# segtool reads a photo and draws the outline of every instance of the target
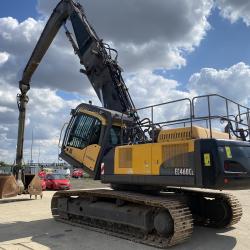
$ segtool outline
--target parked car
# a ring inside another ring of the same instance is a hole
[[[82,169],[74,169],[71,176],[73,177],[71,178],[82,178],[84,174]]]
[[[70,170],[67,166],[66,168],[60,168],[54,169],[54,172],[53,173],[65,175],[65,177],[69,178],[70,176]]]
[[[45,189],[46,191],[46,183],[45,178],[41,177],[40,178],[43,192]]]
[[[41,183],[43,192],[45,189],[46,191],[46,180],[45,182],[46,172],[44,170],[40,170],[42,171],[38,172],[38,176],[39,176]]]
[[[46,173],[46,171],[42,170],[39,172],[38,171],[38,175],[41,179],[45,179]]]
[[[45,179],[46,183],[46,188],[48,189],[55,190],[66,189],[70,189],[71,187],[71,185],[69,179],[66,178],[65,175],[59,174],[47,174]]]

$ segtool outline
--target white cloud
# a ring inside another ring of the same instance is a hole
[[[150,73],[156,68],[179,68],[187,63],[183,53],[190,52],[198,46],[209,28],[208,18],[212,5],[212,0],[199,1],[195,0],[178,0],[164,1],[134,0],[129,2],[109,0],[101,1],[93,1],[87,0],[82,2],[86,8],[87,16],[99,35],[119,50],[121,64],[129,74],[125,75],[131,88],[131,95],[139,97],[134,99],[138,106],[149,104],[176,96],[186,95],[175,89],[178,83]],[[97,103],[95,95],[86,77],[79,73],[80,64],[64,34],[61,30],[33,76],[29,98],[26,125],[25,158],[28,159],[32,127],[35,132],[36,145],[41,144],[41,158],[50,159],[55,158],[57,151],[56,144],[62,124],[69,118],[69,111],[71,107],[75,107],[81,100],[69,101],[63,99],[56,94],[58,89],[83,95],[86,102],[90,99]],[[16,97],[18,82],[21,78],[21,74],[39,37],[48,17],[52,12],[58,1],[38,1],[38,11],[43,15],[36,20],[30,17],[21,22],[12,17],[0,17],[0,121],[1,125],[0,132],[0,141],[1,147],[0,158],[13,161],[15,154],[18,112],[16,105]],[[158,88],[162,87],[164,95],[160,90],[155,91],[154,84]],[[150,91],[142,92],[147,84]],[[138,90],[135,84],[140,85]],[[131,72],[136,72],[132,77]],[[142,93],[138,93],[140,89]]]
[[[123,68],[129,73],[147,69],[152,71],[156,68],[166,69],[179,68],[186,64],[185,53],[194,50],[205,36],[209,26],[207,19],[210,13],[212,6],[212,0],[199,1],[195,0],[177,0],[165,1],[139,0],[130,2],[109,0],[102,1],[96,0],[94,1],[86,0],[81,2],[86,10],[87,15],[99,35],[112,44],[119,51],[120,55],[119,59]],[[0,18],[0,50],[8,54],[8,59],[0,68],[0,76],[9,84],[16,85],[37,41],[45,24],[48,17],[52,12],[58,1],[43,0],[38,2],[38,11],[44,15],[37,20],[29,18],[21,22],[12,17],[6,17]],[[88,96],[93,96],[90,84],[85,76],[79,73],[80,66],[78,58],[74,53],[62,30],[61,30],[52,44],[40,65],[32,78],[32,87],[58,89],[82,94]],[[154,16],[153,13],[159,13]]]
[[[178,82],[174,80],[167,79],[162,76],[154,74],[150,71],[144,70],[132,75],[128,78],[126,82],[130,92],[133,97],[136,106],[139,107],[156,104],[158,103],[165,102],[169,100],[173,100],[175,98],[183,98],[187,96],[185,92],[177,90],[179,86]]]
[[[215,93],[223,95],[229,98],[233,99],[246,105],[249,104],[250,98],[249,94],[250,92],[250,83],[249,85],[250,77],[250,66],[244,63],[245,62],[240,62],[228,68],[224,69],[204,68],[199,72],[194,74],[190,77],[189,84],[189,88],[194,90],[200,95],[208,93]]]
[[[245,104],[249,104],[249,88],[250,70],[249,65],[242,63],[237,64],[227,69],[214,69],[210,68],[202,69],[191,77],[187,86],[187,91],[183,91],[179,82],[151,73],[156,69],[166,69],[179,68],[187,64],[185,55],[196,49],[206,34],[210,27],[207,19],[210,14],[213,3],[212,0],[199,1],[195,0],[171,0],[167,1],[153,0],[133,0],[129,1],[105,0],[82,0],[87,16],[99,35],[115,47],[120,52],[119,60],[127,73],[124,75],[132,97],[137,107],[174,100],[180,98],[188,98],[197,94],[220,93],[237,100]],[[40,144],[40,161],[57,161],[57,144],[61,128],[64,122],[68,120],[70,110],[82,101],[87,101],[91,98],[96,103],[96,96],[85,76],[79,73],[80,64],[78,59],[74,54],[65,36],[61,30],[56,38],[34,76],[29,94],[25,147],[25,160],[29,160],[30,154],[31,132],[33,127],[35,141],[34,145],[34,159],[38,159],[38,150]],[[18,113],[16,105],[16,96],[20,75],[46,22],[47,15],[52,13],[52,9],[56,6],[57,0],[39,0],[37,8],[43,16],[37,20],[29,18],[20,23],[12,17],[0,18],[0,146],[0,160],[4,159],[13,162],[15,155]],[[174,119],[188,112],[186,105],[174,104],[167,110],[158,109],[158,116],[154,119]],[[56,93],[58,89],[72,93],[80,94],[80,98],[69,100],[65,100]]]
[[[228,68],[222,69],[204,68],[199,72],[192,75],[189,81],[189,89],[195,91],[199,95],[214,94],[218,94],[230,99],[246,107],[250,107],[250,84],[249,86],[250,78],[250,66],[242,62],[241,62]],[[226,100],[220,97],[215,96],[210,98],[210,111],[212,116],[225,116],[229,115],[230,119],[234,120],[240,112],[243,113],[247,112],[247,109],[243,107],[238,107],[238,105],[230,101],[229,100],[226,107]],[[207,98],[201,98],[196,101],[195,116],[208,116],[209,113],[208,108]],[[225,124],[221,124],[218,119],[213,122],[213,126],[215,126],[218,128],[224,128]],[[246,125],[247,123],[247,114],[241,116],[241,118]],[[228,107],[228,114],[227,111],[227,105]],[[232,126],[235,126],[234,122]],[[203,127],[205,124],[203,122]]]
[[[216,0],[216,3],[218,7],[220,10],[221,15],[225,18],[230,20],[233,24],[234,23],[240,19],[248,26],[250,25],[250,4],[249,0],[224,0]]]
[[[5,52],[0,52],[0,67],[2,63],[3,64],[8,61],[9,57],[9,54]]]
[[[0,54],[0,59],[5,60],[3,65],[0,68],[1,79],[6,81],[8,83],[16,86],[21,78],[22,72],[32,52],[45,24],[45,20],[34,20],[33,18],[29,18],[22,22],[19,22],[15,19],[11,17],[0,18],[0,51],[4,51],[4,54]],[[52,44],[40,65],[34,75],[32,81],[32,86],[39,88],[49,87],[49,88],[66,90],[67,91],[76,92],[89,95],[90,84],[87,82],[87,78],[82,74],[79,73],[80,66],[78,58],[74,54],[65,36],[62,32],[59,32],[58,36]],[[8,60],[5,59],[8,54]]]
[[[57,161],[57,145],[62,125],[69,120],[71,107],[72,108],[76,107],[81,101],[83,102],[87,100],[80,100],[76,101],[72,100],[64,100],[56,94],[56,90],[46,89],[41,89],[33,88],[29,93],[29,102],[27,108],[27,112],[25,136],[25,146],[24,159],[27,161],[30,157],[30,150],[32,129],[34,132],[34,154],[38,154],[39,144],[41,147],[40,159],[43,161]],[[7,84],[6,85],[0,84],[0,141],[1,148],[0,155],[0,160],[5,160],[9,162],[13,162],[15,158],[15,154],[17,133],[18,111],[16,104],[16,94],[19,89]],[[7,150],[9,154],[5,154]]]
[[[160,41],[151,41],[153,42],[146,43],[142,45],[136,45],[132,43],[126,43],[114,44],[113,48],[114,47],[118,49],[119,53],[119,58],[125,72],[135,72],[147,70],[152,70],[156,68],[159,69],[169,69],[180,68],[186,65],[186,60],[183,56],[181,50],[175,47],[171,47],[169,44],[165,44]]]
[[[140,108],[157,104],[169,102],[178,99],[190,98],[194,94],[193,91],[187,92],[179,89],[180,85],[181,84],[174,80],[167,79],[162,76],[154,74],[150,71],[145,70],[135,74],[131,75],[129,79],[127,79],[127,83],[129,90],[137,108]],[[153,122],[161,122],[179,119],[187,118],[189,111],[188,101],[184,101],[176,103],[168,104],[162,106],[158,106],[153,108]],[[152,119],[151,108],[147,108],[139,111],[139,115],[141,119],[146,118],[146,117]]]
[[[249,105],[249,94],[250,66],[244,63],[239,63],[226,69],[221,69],[205,68],[191,76],[187,87],[188,91],[181,90],[181,85],[177,81],[164,78],[147,70],[132,74],[127,77],[127,84],[132,97],[137,107],[175,100],[183,98],[191,98],[196,95],[215,93],[221,94],[240,102],[242,104]],[[54,90],[33,88],[30,92],[30,101],[28,105],[28,119],[30,122],[27,126],[26,131],[25,158],[26,162],[30,157],[31,132],[33,127],[35,141],[34,145],[33,156],[35,160],[38,158],[39,146],[40,144],[40,161],[57,161],[57,155],[58,151],[57,146],[60,130],[64,122],[68,120],[70,109],[76,106],[81,101],[67,101],[58,96]],[[17,129],[17,117],[18,113],[15,107],[15,92],[11,86],[6,86],[5,91],[7,96],[11,97],[8,106],[11,111],[5,112],[0,117],[1,121],[0,134],[0,141],[1,147],[0,158],[12,162],[15,156],[16,137]],[[179,118],[184,118],[188,113],[188,107],[185,102],[169,105],[164,108],[156,108],[155,121],[160,121]],[[215,111],[221,111],[222,104],[215,99],[215,106],[213,105]],[[142,117],[146,116],[151,117],[150,110],[143,112]],[[199,103],[199,109],[206,110],[205,103]],[[0,84],[0,89],[4,88]],[[8,154],[5,153],[8,149]]]
[[[101,38],[112,43],[114,47],[118,50],[120,55],[119,60],[123,68],[127,71],[135,71],[147,69],[152,70],[156,68],[178,68],[184,66],[186,63],[183,52],[189,52],[197,47],[205,36],[210,26],[207,20],[213,4],[212,0],[205,0],[201,1],[193,0],[171,0],[167,1],[137,0],[126,1],[108,0],[83,0],[79,2],[83,5],[89,20]],[[38,10],[45,15],[50,15],[57,1],[38,0]]]

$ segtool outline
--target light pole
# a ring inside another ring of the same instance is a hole
[[[30,164],[34,163],[33,162],[33,126],[32,128],[32,134],[31,147],[31,157]]]

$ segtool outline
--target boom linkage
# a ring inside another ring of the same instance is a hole
[[[104,43],[97,35],[96,33],[89,23],[81,5],[71,0],[62,0],[55,8],[46,25],[26,66],[23,72],[23,75],[19,85],[22,94],[27,93],[30,88],[30,84],[31,78],[61,26],[65,27],[66,34],[75,52],[78,56],[82,65],[84,65],[85,69],[80,71],[85,73],[89,79],[99,98],[105,108],[116,110],[117,112],[131,113],[135,113],[135,107],[121,75],[121,69],[117,63],[117,56],[113,60],[111,52],[117,52]],[[67,19],[70,19],[75,34],[76,42],[66,27],[66,23]]]

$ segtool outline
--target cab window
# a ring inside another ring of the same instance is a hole
[[[83,148],[91,144],[95,144],[98,143],[100,135],[101,127],[101,122],[97,118],[84,114],[82,114],[77,116],[77,118],[76,118],[69,136],[69,139],[67,145],[68,146],[76,148]]]
[[[121,144],[121,127],[116,126],[112,126],[112,128],[110,130],[109,144],[112,146],[115,146]]]

